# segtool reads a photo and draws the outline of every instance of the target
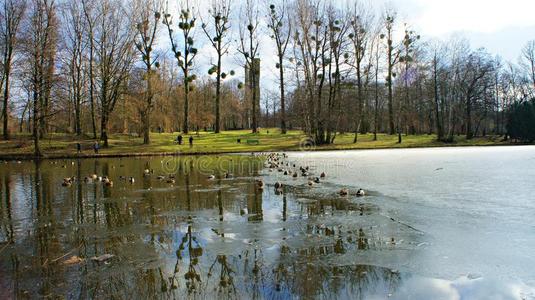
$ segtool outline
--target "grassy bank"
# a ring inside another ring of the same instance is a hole
[[[282,151],[292,151],[301,150],[306,137],[301,131],[291,131],[283,136],[278,129],[263,129],[257,134],[251,134],[249,130],[227,131],[217,134],[207,132],[193,133],[194,140],[192,148],[188,144],[188,135],[184,135],[184,143],[180,146],[174,142],[178,134],[174,133],[151,134],[152,143],[148,145],[142,145],[142,138],[119,134],[112,135],[109,141],[110,147],[106,149],[101,149],[99,156],[116,156],[169,154],[201,154],[247,152]],[[358,135],[358,143],[353,143],[354,134],[338,134],[333,145],[313,146],[307,150],[339,150],[362,149],[409,148],[420,147],[465,146],[509,145],[509,142],[503,142],[500,137],[489,136],[476,138],[467,141],[463,136],[456,137],[454,143],[445,144],[436,140],[436,135],[426,135],[404,136],[401,144],[397,144],[397,136],[379,134],[377,141],[373,140],[373,134]],[[81,142],[83,150],[80,156],[95,156],[92,147],[93,141],[88,138],[78,139],[72,135],[60,134],[51,134],[42,140],[41,147],[46,157],[67,157],[76,156],[76,143]],[[10,141],[0,141],[0,159],[21,158],[31,158],[33,151],[33,143],[30,135],[13,136]],[[248,139],[252,142],[258,141],[258,144],[248,143]],[[241,138],[241,143],[236,142]]]

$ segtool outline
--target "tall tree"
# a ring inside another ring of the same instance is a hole
[[[32,0],[30,7],[28,28],[26,28],[27,37],[25,45],[27,54],[30,61],[29,68],[29,80],[31,88],[33,113],[32,118],[34,146],[34,155],[38,157],[42,156],[40,145],[40,139],[44,131],[46,124],[45,120],[49,115],[50,93],[54,79],[54,66],[56,54],[57,22],[55,1],[51,0]]]
[[[381,38],[386,39],[386,48],[387,70],[386,84],[388,89],[388,110],[389,130],[389,134],[393,135],[396,130],[394,117],[393,94],[393,80],[396,75],[394,72],[394,68],[397,63],[399,56],[399,52],[397,51],[397,47],[394,43],[395,13],[388,11],[386,13],[384,27],[385,33],[381,34]]]
[[[96,98],[95,69],[95,28],[98,17],[97,12],[99,11],[94,8],[94,3],[92,5],[87,2],[90,0],[82,0],[82,4],[85,18],[86,30],[85,29],[87,42],[89,51],[88,64],[89,90],[89,97],[91,116],[91,125],[93,135],[93,139],[97,139],[96,110]]]
[[[367,9],[360,4],[360,2],[355,2],[355,6],[351,13],[351,28],[348,36],[352,43],[353,47],[353,63],[351,64],[356,73],[357,101],[357,112],[355,120],[355,133],[353,142],[356,143],[358,138],[358,134],[360,130],[363,122],[364,92],[364,78],[367,66],[364,64],[364,60],[367,54],[368,48],[368,44],[371,39],[371,25],[373,20]]]
[[[486,78],[492,70],[492,65],[490,62],[486,53],[481,51],[476,51],[469,54],[465,60],[465,64],[463,65],[462,78],[460,82],[459,87],[465,102],[465,130],[466,138],[469,139],[473,138],[474,134],[473,128],[473,112],[476,101],[481,100],[488,86],[491,82]]]
[[[186,0],[181,3],[182,8],[179,15],[179,20],[178,27],[182,33],[183,43],[184,43],[183,54],[179,49],[177,39],[173,32],[174,32],[171,13],[165,12],[163,22],[166,26],[171,44],[171,49],[183,74],[184,104],[184,115],[182,132],[186,134],[189,132],[189,124],[188,120],[189,114],[189,93],[193,91],[194,88],[193,83],[196,79],[196,74],[190,74],[194,63],[194,59],[198,53],[198,49],[194,45],[194,31],[196,19],[190,8],[189,0]]]
[[[284,61],[286,54],[287,47],[289,43],[291,35],[291,23],[289,18],[288,7],[284,1],[278,8],[274,4],[270,4],[267,20],[268,25],[267,25],[271,32],[271,37],[275,42],[278,60],[275,67],[278,69],[280,96],[280,126],[282,134],[286,134],[287,130],[286,119],[286,111],[285,88],[284,74],[285,70],[284,65]]]
[[[101,124],[101,131],[100,138],[104,143],[104,147],[108,147],[108,133],[110,117],[114,110],[119,99],[125,94],[126,90],[125,86],[135,58],[134,39],[134,27],[126,13],[121,0],[102,0],[102,4],[99,8],[99,17],[95,29],[95,55],[98,73],[97,82],[99,89],[99,97]]]
[[[521,57],[521,65],[524,67],[533,86],[534,96],[535,94],[535,40],[531,40],[523,47]]]
[[[239,39],[238,51],[244,58],[244,67],[250,71],[246,74],[249,85],[247,88],[247,93],[250,97],[252,112],[251,111],[252,119],[251,129],[253,133],[256,133],[258,128],[258,112],[260,108],[258,107],[259,99],[257,99],[259,86],[259,58],[257,57],[259,53],[259,40],[258,33],[260,24],[258,14],[258,9],[254,0],[246,0],[245,11],[241,14],[245,16],[239,28]]]
[[[143,144],[150,144],[150,115],[153,109],[154,90],[153,85],[155,71],[153,67],[159,68],[158,56],[153,54],[154,48],[157,42],[158,26],[160,22],[161,14],[161,2],[157,0],[152,0],[148,1],[140,1],[134,2],[133,10],[136,21],[136,36],[135,45],[141,57],[145,73],[144,79],[146,82],[146,89],[144,95],[144,104],[140,110],[143,126]]]
[[[86,46],[84,35],[85,24],[82,5],[78,2],[71,2],[67,4],[66,10],[63,16],[64,20],[64,36],[63,34],[66,52],[66,61],[68,73],[70,94],[72,95],[72,101],[74,105],[75,116],[74,129],[77,136],[82,136],[82,106],[84,95],[85,80],[84,77],[84,64],[85,58],[84,53]]]
[[[2,109],[3,129],[3,137],[5,140],[9,139],[9,129],[8,125],[9,117],[9,105],[12,64],[15,48],[17,45],[19,37],[19,26],[24,15],[26,4],[25,0],[4,0],[0,13],[0,37],[2,40],[2,64],[2,71],[0,83],[0,94],[4,86],[3,95],[3,105]]]
[[[405,110],[410,100],[409,90],[411,82],[414,80],[415,74],[414,70],[411,70],[412,63],[414,60],[414,54],[415,50],[414,45],[416,41],[420,39],[420,36],[416,34],[413,30],[406,28],[405,30],[405,34],[403,38],[403,51],[399,55],[399,61],[403,66],[403,78],[404,100],[399,102],[398,106],[399,106],[398,118],[397,119],[398,143],[402,143],[402,130]]]
[[[215,133],[219,133],[221,125],[221,87],[222,81],[229,75],[222,70],[222,59],[228,52],[230,44],[227,38],[230,27],[230,8],[231,3],[230,0],[213,0],[210,8],[208,12],[209,16],[209,23],[203,23],[202,26],[203,31],[209,40],[211,45],[216,52],[216,64],[211,67],[208,71],[209,75],[216,74],[215,114]],[[234,71],[230,70],[229,74],[234,76]]]

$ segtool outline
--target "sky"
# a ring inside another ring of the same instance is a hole
[[[469,39],[473,48],[486,47],[490,53],[498,54],[507,60],[516,62],[522,48],[528,40],[535,40],[535,0],[435,0],[391,0],[390,2],[399,12],[400,17],[405,18],[425,38],[435,37],[433,38],[446,39],[453,34],[463,36]]]
[[[535,40],[535,0],[387,0],[361,0],[365,3],[370,2],[378,11],[388,6],[396,10],[400,24],[407,23],[422,36],[423,41],[435,39],[447,40],[454,36],[468,39],[473,49],[484,47],[492,54],[501,56],[505,60],[517,63],[522,47],[530,40]],[[272,91],[275,97],[278,83],[277,75],[275,49],[273,42],[269,36],[266,28],[260,36],[261,80],[262,96],[264,100],[267,91]],[[233,42],[230,49],[230,54],[223,60],[224,71],[236,70],[235,79],[243,81],[243,69],[240,65],[241,57],[235,51],[238,44],[234,42],[238,37],[238,30],[239,24],[236,19],[244,5],[242,0],[233,0],[232,37]],[[215,62],[215,53],[209,44],[202,42],[199,46],[199,55],[197,59],[196,72],[202,76],[206,74],[211,62]],[[203,14],[207,11],[209,4],[212,0],[198,0],[196,10]],[[206,39],[203,32],[198,28],[196,40],[202,40]],[[353,0],[332,0],[341,6]],[[258,0],[261,6],[267,6],[268,0]],[[170,12],[176,15],[176,8],[172,7]],[[264,17],[265,11],[261,10],[260,16]]]

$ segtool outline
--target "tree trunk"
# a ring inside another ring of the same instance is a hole
[[[7,63],[4,67],[5,69],[5,87],[4,91],[3,108],[2,112],[3,122],[3,136],[4,140],[8,140],[9,138],[9,130],[8,126],[9,112],[8,113],[9,97],[10,79],[11,63],[9,59]]]
[[[106,112],[103,112],[103,113],[101,117],[101,133],[100,140],[103,141],[103,147],[107,148],[109,147],[107,130],[108,124],[108,117]]]
[[[37,158],[42,156],[39,140],[40,142],[40,123],[41,125],[40,118],[39,97],[37,91],[34,91],[33,100],[33,130],[34,150],[34,154]]]
[[[388,47],[388,76],[387,74],[388,79],[387,83],[388,87],[388,104],[389,126],[389,132],[392,136],[395,132],[394,118],[393,111],[393,99],[392,80],[393,82],[392,75],[393,71],[392,60],[392,47],[390,44]]]
[[[281,97],[280,95],[281,105],[281,131],[282,135],[287,133],[286,118],[285,99],[284,73],[283,68],[283,59],[282,55],[279,55],[279,65],[280,85],[280,89]]]
[[[220,133],[220,124],[221,122],[220,117],[220,98],[221,92],[220,94],[221,86],[221,64],[222,66],[221,60],[222,55],[221,50],[218,50],[217,75],[216,82],[216,112],[215,129],[215,133]],[[218,49],[221,47],[221,39],[218,39]]]
[[[435,114],[437,133],[437,140],[442,141],[443,141],[444,137],[444,134],[443,127],[441,122],[440,111],[439,99],[438,84],[437,58],[435,54],[433,65],[433,70],[434,90],[435,110]]]
[[[472,115],[471,117],[472,112],[471,101],[470,97],[467,97],[466,102],[466,139],[471,139],[473,138],[472,125],[472,121],[471,123]]]

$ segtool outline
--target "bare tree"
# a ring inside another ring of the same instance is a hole
[[[284,1],[278,8],[274,4],[270,4],[267,20],[268,26],[272,33],[271,37],[275,41],[278,61],[276,67],[279,72],[280,106],[280,112],[281,116],[280,121],[281,132],[285,135],[287,131],[286,118],[285,84],[284,79],[284,74],[285,70],[284,65],[284,61],[286,54],[287,47],[289,43],[292,29],[288,11],[288,7]]]
[[[85,36],[89,51],[88,63],[89,89],[89,97],[91,116],[91,122],[93,137],[93,139],[97,139],[96,110],[96,100],[95,69],[95,28],[98,17],[98,11],[94,9],[94,5],[95,4],[91,5],[87,2],[90,0],[82,0],[83,12],[84,12],[86,28],[86,36]]]
[[[386,48],[387,70],[386,84],[388,89],[388,108],[389,130],[389,134],[393,135],[395,131],[393,99],[393,80],[396,75],[394,72],[394,68],[398,61],[399,55],[398,47],[394,43],[393,38],[394,40],[395,18],[395,13],[389,10],[387,10],[385,17],[385,21],[384,25],[385,33],[381,34],[381,38],[386,38]]]
[[[31,86],[33,115],[32,114],[34,146],[34,155],[38,157],[42,156],[40,145],[40,139],[44,132],[46,124],[45,120],[49,115],[50,93],[54,79],[54,67],[56,52],[57,23],[56,10],[56,6],[54,0],[32,0],[30,7],[29,18],[29,23],[26,29],[27,36],[25,42],[25,49],[29,59],[30,60],[28,74]]]
[[[310,123],[309,128],[305,129],[309,135],[314,136],[314,139],[317,144],[325,144],[325,121],[322,115],[323,104],[322,100],[325,81],[326,68],[327,64],[324,60],[327,49],[328,41],[328,28],[325,24],[323,11],[323,7],[320,1],[311,2],[304,0],[298,0],[295,9],[295,29],[294,42],[297,46],[296,57],[296,64],[299,69],[296,73],[297,77],[302,72],[303,87],[305,91],[307,102],[305,106]]]
[[[465,131],[467,139],[471,139],[474,135],[472,128],[472,121],[474,105],[476,101],[481,99],[487,87],[490,82],[486,80],[486,76],[489,75],[492,70],[492,66],[486,54],[480,51],[477,51],[470,54],[467,58],[464,66],[462,79],[460,82],[460,90],[463,95],[465,103]]]
[[[2,109],[3,127],[3,137],[5,140],[9,139],[9,129],[8,125],[9,115],[8,109],[9,105],[12,65],[14,52],[18,42],[19,36],[19,26],[24,15],[26,7],[26,2],[23,0],[4,0],[2,9],[0,12],[0,37],[2,40],[2,72],[0,82],[0,94],[4,86],[3,95],[3,105]]]
[[[82,125],[81,121],[82,117],[82,106],[84,95],[84,88],[85,84],[84,73],[84,53],[86,46],[84,38],[84,21],[83,8],[79,2],[69,2],[64,15],[64,31],[63,40],[67,54],[67,67],[70,85],[69,89],[73,100],[75,115],[74,129],[77,136],[82,136]]]
[[[357,114],[355,120],[355,133],[353,142],[356,143],[358,138],[358,134],[361,129],[363,120],[364,92],[365,85],[363,77],[365,76],[366,67],[371,65],[366,66],[364,62],[368,49],[368,43],[373,42],[371,35],[373,34],[371,26],[373,22],[373,17],[369,14],[369,10],[359,2],[356,2],[351,12],[351,28],[348,36],[352,43],[353,47],[353,62],[351,65],[354,69],[356,73],[357,97]]]
[[[349,29],[349,23],[344,13],[330,4],[327,10],[327,34],[328,46],[327,51],[323,52],[323,56],[324,66],[327,65],[328,87],[329,87],[327,109],[327,116],[326,133],[323,141],[327,143],[333,143],[336,136],[341,110],[341,87],[342,79],[341,68],[343,55],[347,47],[347,33]]]
[[[535,94],[535,40],[532,40],[527,43],[522,50],[521,59],[521,64],[526,70],[531,81],[533,86],[534,92]]]
[[[398,117],[397,119],[398,143],[402,143],[402,137],[401,133],[403,125],[402,124],[406,107],[410,100],[409,89],[410,82],[414,76],[414,75],[411,69],[412,63],[414,60],[414,54],[415,50],[414,45],[416,41],[420,39],[420,36],[415,33],[414,31],[409,29],[405,23],[405,34],[403,38],[403,51],[399,53],[399,63],[403,64],[402,76],[404,92],[404,101],[398,104],[399,108]]]
[[[258,126],[258,112],[260,108],[258,107],[259,99],[257,99],[259,86],[259,72],[258,74],[259,60],[258,56],[259,48],[259,40],[258,33],[260,24],[258,15],[259,13],[254,0],[246,0],[245,7],[245,11],[241,14],[245,16],[239,28],[239,39],[238,51],[244,58],[244,67],[250,71],[245,75],[250,77],[248,79],[249,84],[246,95],[248,94],[251,99],[252,109],[252,132],[256,134]]]
[[[231,70],[228,75],[222,69],[222,59],[228,52],[230,44],[229,40],[227,38],[230,27],[230,0],[213,0],[210,8],[208,12],[210,21],[212,23],[203,23],[202,26],[203,31],[209,40],[211,45],[216,52],[217,60],[216,64],[209,69],[209,75],[216,74],[215,114],[215,133],[219,133],[221,124],[221,114],[220,110],[221,102],[221,83],[229,74],[234,75],[234,71]]]
[[[170,13],[166,11],[163,21],[167,28],[172,50],[179,66],[182,71],[184,76],[183,80],[184,94],[184,108],[183,133],[187,134],[189,130],[188,115],[189,117],[189,94],[194,88],[192,84],[196,79],[196,74],[190,75],[193,64],[198,51],[194,46],[194,31],[196,18],[193,14],[188,0],[186,0],[181,3],[182,8],[179,15],[179,20],[178,27],[182,33],[182,36],[184,45],[183,49],[184,53],[181,52],[178,47],[178,41],[174,34],[174,30],[172,24],[172,17]]]
[[[99,92],[101,124],[101,131],[100,138],[104,143],[104,147],[108,147],[108,127],[111,115],[115,108],[117,102],[126,91],[125,86],[135,57],[134,53],[134,33],[132,24],[125,11],[120,0],[102,0],[101,7],[99,7],[99,17],[96,23],[94,35],[95,41],[95,49],[96,67],[98,71],[97,84],[99,88]]]
[[[143,126],[143,144],[150,144],[150,115],[153,109],[153,102],[154,96],[153,81],[154,73],[153,66],[159,68],[158,56],[152,56],[157,40],[158,28],[161,16],[161,2],[157,0],[152,0],[148,1],[138,1],[134,3],[133,11],[136,24],[136,39],[135,44],[136,48],[140,54],[143,63],[145,74],[144,78],[146,82],[145,99],[143,107],[140,110]]]

